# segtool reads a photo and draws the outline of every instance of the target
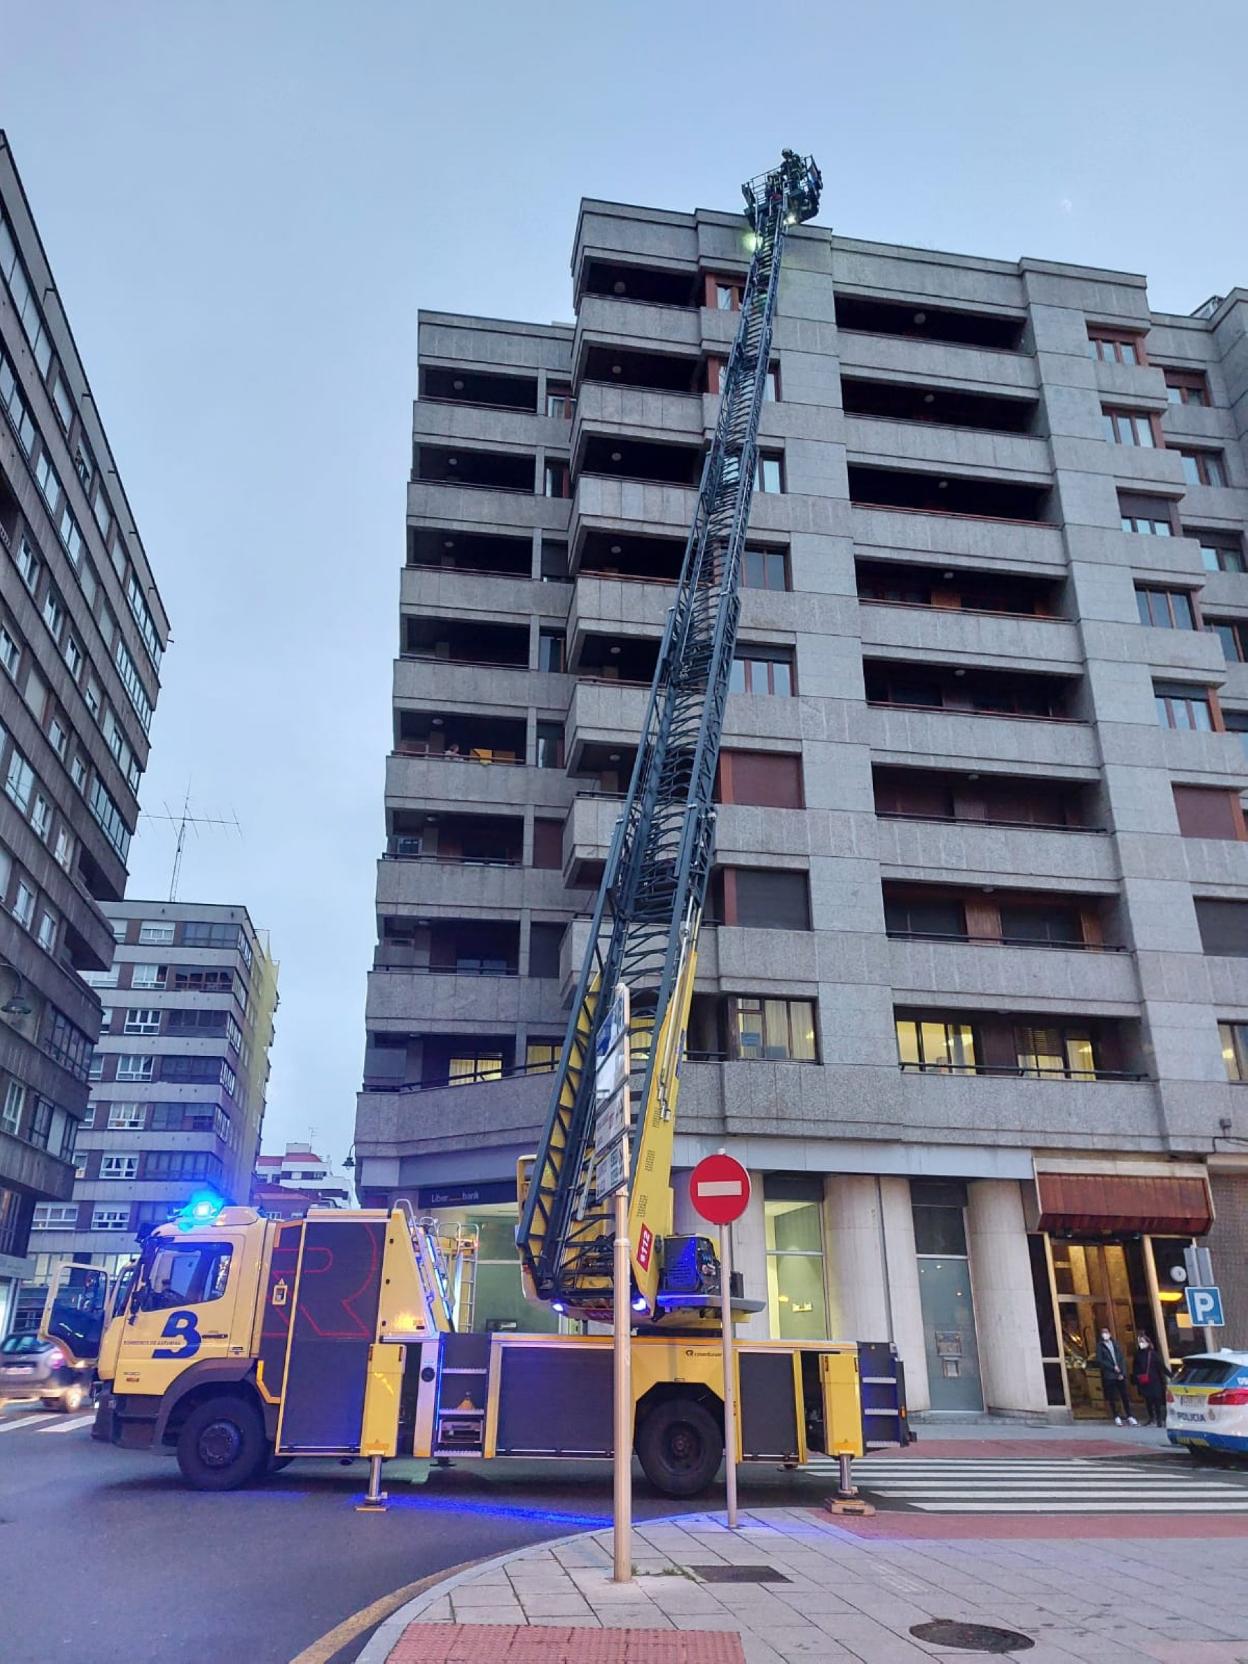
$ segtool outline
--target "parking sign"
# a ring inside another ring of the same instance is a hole
[[[1188,1286],[1184,1293],[1188,1312],[1194,1327],[1224,1327],[1224,1319],[1221,1292],[1218,1286],[1196,1287]]]

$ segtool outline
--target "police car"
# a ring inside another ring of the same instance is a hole
[[[1182,1359],[1168,1388],[1166,1425],[1169,1442],[1187,1448],[1194,1456],[1206,1451],[1248,1456],[1248,1352],[1224,1350],[1215,1353],[1195,1354]]]

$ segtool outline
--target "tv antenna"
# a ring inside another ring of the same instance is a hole
[[[188,828],[194,830],[198,837],[200,828],[211,827],[233,829],[242,838],[242,830],[236,814],[231,814],[229,818],[192,814],[190,792],[188,786],[181,812],[175,815],[168,802],[164,804],[164,813],[140,811],[142,817],[150,820],[167,822],[178,827],[171,873],[168,899],[171,903],[176,900]]]

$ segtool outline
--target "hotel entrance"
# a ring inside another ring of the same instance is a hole
[[[1074,1416],[1105,1418],[1107,1410],[1100,1372],[1094,1367],[1097,1343],[1103,1329],[1108,1327],[1129,1366],[1140,1332],[1156,1337],[1157,1326],[1145,1272],[1142,1240],[1114,1243],[1053,1240],[1051,1247],[1059,1336],[1065,1366],[1070,1408]]]

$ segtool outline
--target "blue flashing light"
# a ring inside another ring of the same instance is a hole
[[[197,1191],[189,1198],[177,1217],[178,1227],[184,1229],[199,1225],[210,1223],[217,1218],[226,1205],[225,1199],[214,1191]]]
[[[643,1296],[635,1296],[632,1302],[632,1307],[635,1312],[644,1312],[648,1310],[648,1300]]]
[[[565,1305],[561,1302],[556,1301],[552,1303],[552,1310],[558,1314],[562,1315],[565,1313],[566,1309]]]

